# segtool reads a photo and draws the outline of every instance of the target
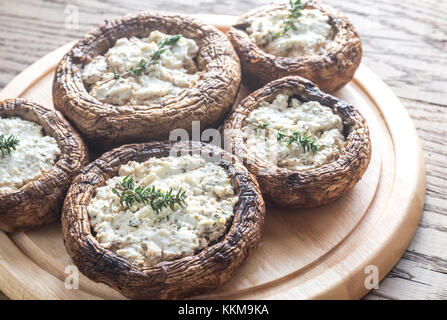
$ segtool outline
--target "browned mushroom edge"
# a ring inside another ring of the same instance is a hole
[[[366,170],[371,156],[371,145],[368,126],[364,118],[355,107],[319,90],[313,83],[303,78],[290,76],[274,81],[252,93],[241,102],[239,106],[234,109],[222,127],[226,141],[230,141],[233,148],[238,147],[237,151],[233,151],[243,160],[249,171],[256,175],[263,194],[279,205],[290,207],[314,207],[332,202],[354,187],[361,178]],[[272,102],[279,93],[297,97],[302,101],[317,101],[322,105],[330,108],[342,118],[346,145],[340,156],[337,160],[313,169],[298,171],[294,171],[273,166],[244,147],[244,143],[240,133],[245,119],[250,112],[258,107],[260,101]]]
[[[65,194],[72,180],[79,172],[82,167],[88,163],[88,151],[82,139],[78,133],[58,111],[41,106],[28,100],[20,99],[10,99],[0,103],[0,117],[17,117],[37,123],[43,127],[45,134],[56,139],[61,152],[53,167],[39,178],[24,185],[16,191],[5,193],[0,193],[0,230],[10,232],[31,228],[35,228],[59,219]]]
[[[100,144],[116,146],[125,143],[167,139],[171,130],[177,128],[183,128],[191,133],[191,122],[195,120],[200,121],[202,128],[213,127],[227,114],[234,102],[240,84],[241,74],[239,60],[230,42],[224,34],[216,28],[186,16],[175,14],[145,12],[118,18],[94,29],[85,35],[63,58],[57,68],[53,84],[53,100],[56,108],[64,113],[89,140],[93,140]],[[141,38],[146,37],[155,29],[168,34],[179,34],[196,41],[200,51],[196,60],[200,74],[199,80],[190,88],[180,92],[178,96],[166,98],[161,103],[143,106],[133,105],[117,106],[101,102],[89,94],[83,82],[81,75],[83,69],[95,56],[103,54],[120,38],[134,36]]]
[[[274,56],[265,52],[251,41],[245,30],[249,25],[248,19],[252,17],[264,17],[272,11],[287,8],[288,4],[272,4],[260,7],[242,16],[238,20],[228,32],[228,36],[232,43],[240,59],[243,73],[244,83],[255,89],[261,87],[271,81],[285,76],[294,75],[301,76],[314,82],[322,91],[333,92],[341,88],[351,80],[361,61],[362,53],[362,45],[359,37],[350,21],[339,12],[331,7],[312,0],[302,2],[305,8],[317,9],[329,17],[329,22],[335,33],[332,46],[326,55],[303,56],[298,58]]]
[[[239,200],[235,206],[233,222],[224,237],[216,243],[204,249],[193,256],[187,256],[177,260],[161,262],[153,266],[145,265],[141,266],[121,257],[100,245],[91,232],[87,207],[97,188],[105,184],[106,180],[118,174],[120,166],[131,161],[143,162],[149,158],[169,156],[173,143],[169,142],[155,142],[143,144],[130,144],[111,150],[83,169],[81,174],[76,178],[71,186],[65,201],[62,218],[64,240],[68,253],[81,272],[96,282],[102,282],[119,291],[128,298],[141,299],[175,299],[197,294],[205,290],[217,287],[227,281],[247,257],[251,255],[260,241],[265,211],[264,203],[256,180],[236,158],[224,153],[221,149],[200,143],[178,144],[183,151],[203,152],[200,154],[222,155],[219,164],[229,173],[232,185]]]

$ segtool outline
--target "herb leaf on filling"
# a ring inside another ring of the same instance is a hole
[[[276,38],[281,36],[288,32],[291,28],[295,31],[297,30],[296,26],[294,24],[301,15],[301,10],[304,8],[300,0],[292,1],[294,0],[289,0],[289,6],[290,6],[288,10],[289,12],[288,19],[287,17],[284,21],[284,25],[283,30],[274,34],[273,37]]]
[[[3,158],[6,154],[10,154],[13,150],[15,151],[17,146],[20,142],[20,141],[16,136],[12,134],[7,138],[2,134],[0,136],[0,150]]]
[[[158,63],[163,53],[167,50],[167,46],[171,46],[175,44],[181,37],[181,35],[173,35],[175,36],[168,37],[161,40],[158,44],[158,50],[153,53],[150,60],[145,59],[141,59],[136,66],[131,67],[123,73],[119,73],[115,70],[113,70],[113,77],[102,82],[104,84],[112,80],[117,80],[123,77],[129,76],[130,75],[134,76],[138,76],[148,71],[149,65],[154,65]]]
[[[145,188],[142,186],[135,187],[135,182],[133,176],[127,175],[121,183],[112,188],[112,192],[120,197],[120,203],[123,209],[129,209],[136,203],[142,203],[146,205],[150,205],[153,210],[158,214],[163,208],[169,208],[174,211],[176,204],[183,208],[185,205],[186,195],[186,191],[183,191],[181,187],[177,193],[173,193],[172,188],[167,192],[162,192],[161,190],[157,190],[154,186]]]
[[[297,131],[293,132],[290,134],[286,134],[282,128],[277,130],[270,128],[268,123],[260,122],[252,122],[249,123],[260,129],[264,129],[276,132],[276,137],[278,141],[286,141],[288,146],[294,143],[302,147],[304,152],[310,152],[315,153],[319,150],[321,146],[317,142],[316,140],[312,138],[312,135],[306,135],[301,132]]]

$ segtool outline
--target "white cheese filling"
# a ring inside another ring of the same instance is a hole
[[[159,49],[158,44],[164,39],[171,36],[154,30],[147,38],[140,39],[136,37],[118,39],[113,47],[104,55],[97,56],[83,68],[82,78],[92,96],[105,103],[116,105],[143,105],[160,102],[162,98],[176,95],[186,88],[192,87],[199,77],[195,59],[199,49],[194,40],[182,37],[174,44],[166,46],[157,63],[151,64],[153,54]],[[136,68],[143,59],[148,65],[148,70],[139,75],[129,75],[114,79],[114,71],[118,74],[123,74],[131,68]]]
[[[52,168],[61,152],[55,138],[44,135],[43,128],[39,124],[16,117],[9,118],[0,118],[0,134],[7,138],[12,134],[16,136],[19,140],[16,150],[12,150],[10,154],[6,154],[2,157],[0,152],[0,192],[12,192],[17,190],[29,182],[36,180],[42,175],[47,172]]]
[[[329,23],[329,18],[320,11],[316,9],[303,9],[299,18],[293,21],[293,27],[284,33],[285,22],[289,16],[289,11],[285,10],[277,10],[264,17],[255,17],[251,19],[250,24],[246,31],[252,41],[266,52],[273,55],[287,57],[297,57],[313,55],[321,55],[326,54],[331,46],[334,35],[331,25]]]
[[[342,119],[332,111],[329,107],[323,106],[317,101],[311,101],[302,103],[296,99],[280,93],[272,103],[264,101],[247,116],[242,131],[242,136],[249,150],[261,158],[275,166],[300,171],[315,168],[338,159],[345,145],[345,138],[342,133],[343,129]],[[318,148],[316,152],[306,150],[299,144],[295,142],[289,143],[289,138],[295,132],[299,132],[303,136],[311,136]],[[283,132],[286,136],[278,141],[278,132]]]
[[[207,247],[211,243],[224,235],[232,219],[234,207],[238,199],[235,195],[227,172],[220,166],[205,160],[198,155],[177,157],[152,158],[142,163],[130,162],[120,168],[119,175],[107,180],[105,185],[98,188],[96,194],[89,203],[88,210],[91,225],[96,233],[96,238],[101,245],[113,251],[122,257],[140,264],[145,263],[151,265],[164,261],[177,259],[181,257],[194,255],[197,251]],[[184,209],[176,204],[174,210],[170,208],[164,208],[157,214],[150,206],[139,203],[134,204],[130,209],[125,209],[120,205],[119,196],[113,193],[112,189],[128,175],[132,175],[135,180],[135,186],[154,187],[164,192],[172,189],[174,194],[181,189],[186,192],[186,199]]]

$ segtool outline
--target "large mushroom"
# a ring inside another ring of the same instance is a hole
[[[191,132],[191,121],[199,121],[202,129],[215,126],[227,113],[234,102],[239,87],[241,76],[239,60],[231,44],[224,34],[216,28],[184,15],[163,13],[144,12],[118,18],[94,29],[85,35],[62,59],[56,71],[53,86],[53,99],[55,107],[71,120],[86,138],[99,144],[116,146],[124,143],[168,139],[171,129],[182,128]],[[195,62],[197,66],[198,79],[190,88],[186,88],[176,96],[171,96],[158,102],[147,105],[115,105],[102,102],[90,95],[82,78],[82,72],[85,66],[97,56],[105,54],[120,38],[131,37],[143,38],[149,36],[152,31],[159,31],[169,35],[179,35],[195,41],[199,49]]]
[[[256,180],[235,157],[225,153],[222,149],[199,143],[188,143],[154,142],[143,144],[130,144],[111,150],[86,167],[74,181],[65,200],[62,219],[63,232],[65,245],[70,256],[81,272],[94,281],[106,283],[129,298],[140,299],[173,299],[194,295],[209,289],[215,288],[227,281],[247,257],[251,255],[260,241],[265,211],[265,207]],[[89,221],[88,206],[97,189],[105,184],[108,179],[117,175],[121,166],[132,161],[143,162],[153,157],[164,157],[173,156],[171,152],[174,148],[175,152],[199,154],[203,157],[212,157],[229,174],[232,186],[238,200],[234,208],[234,217],[226,233],[214,243],[194,254],[170,261],[162,261],[154,265],[136,263],[123,257],[101,245],[92,233],[92,229]]]

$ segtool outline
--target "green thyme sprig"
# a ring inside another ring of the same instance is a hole
[[[311,151],[315,154],[319,149],[320,147],[312,137],[312,135],[303,135],[301,132],[297,131],[298,132],[294,132],[289,136],[287,136],[287,144],[289,145],[293,143],[297,143],[298,144],[303,148],[304,152],[308,152]],[[283,135],[277,135],[277,139],[281,141]]]
[[[305,7],[301,4],[301,0],[289,0],[289,4],[290,6],[288,10],[289,12],[288,18],[284,20],[284,25],[283,30],[278,32],[273,35],[274,38],[280,37],[286,33],[291,29],[292,29],[297,32],[297,29],[294,23],[302,15],[301,10]]]
[[[307,153],[307,152],[312,151],[310,152],[316,153],[320,149],[320,145],[316,141],[316,140],[312,138],[312,135],[305,135],[298,131],[292,132],[292,134],[286,134],[282,128],[278,130],[269,127],[269,123],[259,122],[251,122],[251,124],[258,128],[272,131],[276,132],[276,137],[278,141],[286,141],[288,145],[295,143],[302,147],[303,151]]]
[[[120,74],[115,70],[113,70],[113,77],[106,80],[100,84],[104,84],[112,80],[116,80],[130,75],[134,76],[138,76],[148,71],[149,66],[154,65],[158,63],[160,59],[162,54],[167,50],[167,46],[171,46],[175,44],[181,37],[181,35],[173,35],[175,36],[168,37],[161,40],[158,44],[158,50],[153,53],[150,60],[148,61],[144,58],[140,60],[136,66],[131,67],[124,72]]]
[[[168,49],[165,47],[174,45],[181,37],[181,35],[173,35],[175,36],[168,37],[161,40],[158,44],[158,49],[152,56],[152,60],[151,65],[153,65],[157,63],[161,56],[161,55]]]
[[[150,206],[157,214],[164,208],[169,208],[174,211],[176,204],[183,208],[185,204],[186,196],[186,192],[181,189],[177,193],[173,193],[172,189],[165,193],[160,190],[156,190],[154,186],[146,188],[141,186],[135,187],[134,177],[127,175],[120,184],[117,184],[115,188],[112,188],[112,192],[120,197],[120,203],[123,209],[130,208],[136,203],[142,203]]]
[[[148,67],[148,63],[143,59],[141,59],[136,67],[131,67],[127,70],[127,74],[132,74],[130,75],[138,76],[147,71]]]
[[[6,154],[10,154],[14,149],[15,151],[17,146],[20,142],[20,141],[16,136],[12,134],[7,138],[2,134],[1,136],[0,134],[0,150],[3,158]]]

